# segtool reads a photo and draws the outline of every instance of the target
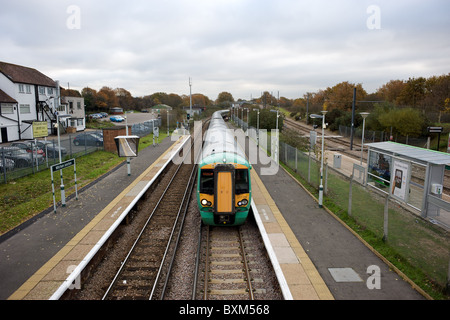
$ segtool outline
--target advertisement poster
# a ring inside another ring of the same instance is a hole
[[[45,120],[44,122],[38,121],[40,122],[35,121],[32,123],[33,137],[34,138],[48,137],[48,130],[47,123]]]
[[[398,199],[406,202],[409,192],[409,185],[410,163],[401,161],[395,160],[394,159],[393,163],[391,175],[391,195]]]

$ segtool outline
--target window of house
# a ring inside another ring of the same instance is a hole
[[[45,95],[45,87],[39,86],[39,94],[44,95]]]
[[[81,110],[81,103],[79,100],[77,103],[77,109],[80,110]]]
[[[25,93],[24,85],[23,84],[19,84],[19,93]]]
[[[14,108],[13,104],[9,104],[3,103],[0,108],[1,114],[13,114],[14,112]]]
[[[48,95],[54,94],[53,93],[53,88],[48,87],[47,90]]]
[[[31,113],[31,109],[29,104],[20,104],[20,113],[22,114],[26,114]]]
[[[31,86],[29,85],[24,86],[26,87],[26,92],[27,94],[31,94]]]

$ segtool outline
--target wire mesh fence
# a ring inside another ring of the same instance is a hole
[[[103,134],[101,130],[91,131],[74,134],[68,134],[60,139],[60,145],[58,145],[58,139],[44,140],[39,139],[26,141],[14,142],[7,146],[0,147],[0,174],[1,172],[0,183],[6,183],[12,180],[47,169],[52,165],[60,162],[60,150],[62,162],[67,159],[76,158],[103,149]]]
[[[338,215],[349,216],[356,222],[360,229],[371,233],[374,241],[383,241],[410,265],[422,271],[429,280],[429,286],[450,290],[450,240],[449,229],[433,223],[433,219],[422,219],[418,208],[422,208],[423,183],[422,179],[412,180],[409,198],[405,205],[390,198],[381,190],[373,188],[373,183],[366,183],[366,167],[358,166],[363,172],[355,169],[352,175],[346,175],[330,166],[324,160],[324,191],[327,201],[331,201]],[[283,142],[279,142],[279,161],[296,173],[315,188],[319,189],[321,164],[320,153],[311,151],[303,152]],[[256,142],[258,138],[257,129],[251,128],[247,133]],[[450,214],[445,208],[441,208],[440,215],[446,215]],[[259,146],[270,152],[270,144]],[[413,168],[414,172],[422,172],[424,167]]]

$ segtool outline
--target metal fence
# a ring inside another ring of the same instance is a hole
[[[376,190],[369,185],[364,183],[365,172],[354,171],[352,180],[330,166],[324,165],[324,193],[340,210],[353,218],[362,228],[370,231],[378,238],[383,240],[412,265],[422,270],[430,277],[431,281],[443,288],[449,285],[450,273],[450,243],[449,230],[435,224],[429,220],[423,219],[408,207],[409,203],[405,206],[392,200],[385,194]],[[280,141],[280,161],[296,172],[317,189],[320,182],[320,161],[316,159],[314,153],[309,153],[302,152]],[[441,215],[450,214],[443,206],[441,210]],[[412,202],[416,199],[421,199],[421,195],[417,197],[410,197]],[[420,208],[420,204],[414,203],[414,207]]]
[[[61,160],[76,158],[103,149],[103,133],[100,129],[96,131],[91,131],[74,134],[67,134],[60,138],[60,149],[58,146],[58,142],[56,138],[45,140],[40,139],[27,141],[14,142],[7,146],[0,147],[0,183],[6,183],[12,180],[47,169],[54,164],[59,163],[59,150],[61,149]]]
[[[433,219],[422,219],[419,212],[415,212],[414,207],[420,207],[420,203],[414,203],[415,196],[410,197],[412,203],[404,204],[395,201],[385,194],[366,183],[366,176],[365,167],[361,166],[355,170],[351,176],[346,175],[330,166],[324,160],[324,193],[328,199],[334,203],[338,215],[349,215],[363,229],[373,234],[375,238],[383,241],[405,259],[407,263],[421,270],[430,280],[430,286],[437,286],[444,289],[450,290],[450,241],[449,228],[434,223]],[[279,161],[283,163],[315,188],[319,189],[321,160],[319,156],[314,151],[304,152],[282,142],[279,142]],[[440,205],[440,214],[450,216],[450,203],[434,201],[435,205]],[[250,127],[247,133],[250,138],[257,142],[257,129]],[[273,147],[268,143],[259,146],[269,153]],[[243,125],[237,119],[238,126]],[[414,187],[421,188],[420,184]]]
[[[140,137],[146,136],[147,135],[153,133],[154,126],[155,127],[160,127],[161,125],[161,118],[157,119],[155,119],[146,121],[142,123],[136,124],[131,125],[131,133],[132,135],[136,135]]]
[[[57,137],[52,137],[51,139],[45,140],[40,139],[36,140],[14,142],[7,146],[0,146],[0,184],[41,171],[46,170],[53,164],[59,163],[59,151]],[[103,150],[103,130],[96,130],[94,131],[88,131],[72,134],[63,135],[60,139],[61,149],[61,160],[76,158],[99,150]],[[131,125],[131,134],[141,137],[153,133],[154,127],[161,127],[161,119],[155,119]]]
[[[404,136],[397,134],[393,134],[392,141],[400,143],[419,147],[426,148],[427,146],[428,139],[423,137],[416,138],[414,137]],[[386,141],[392,140],[391,139],[390,133],[381,131],[364,130],[364,142],[367,143]],[[351,137],[351,127],[340,125],[339,128],[339,135],[346,137]],[[361,141],[362,135],[362,128],[359,127],[354,129],[354,138]],[[433,148],[436,146],[432,146]]]

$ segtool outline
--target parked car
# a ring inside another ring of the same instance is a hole
[[[98,114],[90,114],[89,117],[93,119],[98,119],[102,118],[102,115]]]
[[[44,140],[37,140],[37,146],[45,151],[46,151],[47,156],[50,158],[58,158],[59,156],[59,149],[57,144],[52,141]],[[61,148],[61,156],[64,157],[67,153],[67,152],[66,148],[62,147]]]
[[[36,145],[37,144],[33,141],[25,141],[21,142],[14,142],[10,145],[13,147],[17,147],[21,149],[25,150],[30,153],[32,152],[32,148],[35,155],[37,154],[42,155],[44,158],[45,156],[45,152],[43,149]]]
[[[6,158],[6,156],[3,160],[1,156],[1,150],[0,153],[0,172],[3,173],[6,171],[12,170],[15,166],[15,161],[11,159]]]
[[[82,145],[82,146],[86,145],[95,146],[103,146],[103,138],[98,135],[94,133],[84,133],[76,136],[73,141],[74,145],[79,146],[77,145]]]
[[[104,112],[100,112],[99,114],[103,117],[105,118],[108,117],[108,113]]]
[[[18,147],[14,147],[12,146],[10,147],[4,147],[2,148],[2,152],[4,152],[5,159],[10,159],[14,161],[15,165],[15,167],[26,167],[34,165],[37,161],[38,164],[42,163],[45,161],[44,157],[40,154],[35,154],[29,153],[25,150]]]
[[[111,121],[116,122],[123,122],[125,119],[121,116],[117,115],[115,116],[111,116],[110,119]]]

